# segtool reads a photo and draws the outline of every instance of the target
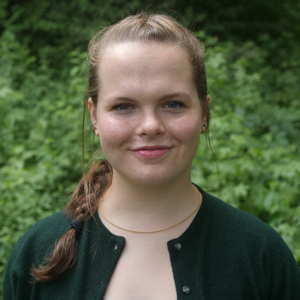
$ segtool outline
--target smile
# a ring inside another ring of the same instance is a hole
[[[151,159],[155,158],[159,158],[163,156],[172,149],[170,147],[150,146],[147,147],[143,147],[136,149],[133,150],[133,151],[138,157]]]

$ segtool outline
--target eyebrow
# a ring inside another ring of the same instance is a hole
[[[191,97],[188,93],[184,92],[176,92],[172,93],[166,94],[159,98],[159,101],[171,98],[182,97],[187,98],[185,99],[190,99]],[[112,100],[117,101],[135,101],[137,100],[133,98],[120,96],[121,97],[112,97]]]
[[[191,98],[191,97],[188,93],[184,92],[177,92],[173,93],[167,94],[162,97],[161,96],[161,100],[168,98],[173,98],[180,97]]]

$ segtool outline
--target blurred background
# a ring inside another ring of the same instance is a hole
[[[211,123],[210,136],[212,149],[202,140],[193,168],[193,180],[205,189],[235,206],[254,214],[277,230],[288,244],[300,265],[300,47],[300,1],[294,0],[211,1],[181,0],[147,1],[135,0],[79,0],[75,1],[1,0],[0,5],[0,220],[0,278],[2,282],[4,266],[14,243],[36,221],[61,209],[69,199],[75,185],[91,159],[96,143],[92,137],[88,137],[89,121],[86,130],[85,157],[82,161],[82,131],[83,103],[87,81],[87,69],[86,52],[88,41],[96,31],[128,15],[142,10],[170,14],[194,32],[205,45],[209,92],[211,96]]]

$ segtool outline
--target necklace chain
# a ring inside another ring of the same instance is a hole
[[[166,231],[177,226],[181,224],[194,215],[199,208],[200,208],[201,203],[200,201],[200,205],[197,206],[192,212],[192,213],[187,216],[183,219],[176,223],[165,228],[160,229],[151,231],[142,231],[134,230],[119,226],[111,221],[101,213],[100,214],[101,217],[111,225],[121,230],[133,233],[142,234],[149,234],[156,233],[164,231]]]

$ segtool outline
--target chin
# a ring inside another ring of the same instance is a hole
[[[156,170],[147,170],[149,171],[144,170],[144,172],[135,172],[131,174],[123,174],[123,176],[125,176],[129,182],[131,182],[136,185],[151,186],[170,185],[168,184],[176,183],[182,179],[183,177],[186,178],[186,172],[183,172],[179,173],[177,169],[176,171],[178,172],[173,172],[170,170],[157,170],[157,167]]]

